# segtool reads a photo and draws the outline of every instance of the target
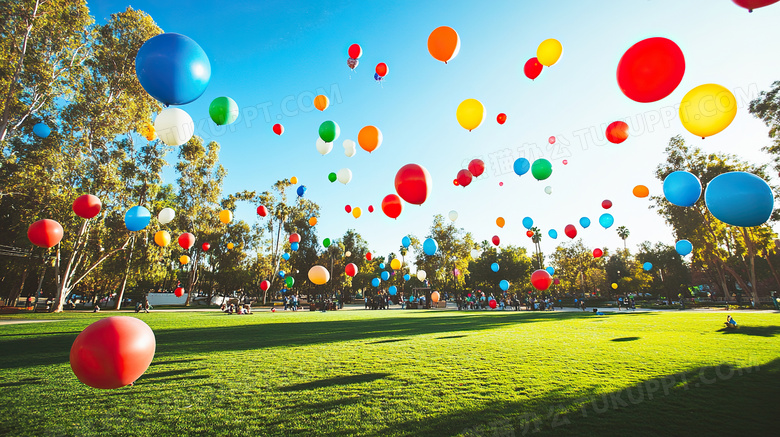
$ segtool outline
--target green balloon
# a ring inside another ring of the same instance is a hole
[[[237,118],[239,113],[239,109],[235,101],[228,97],[218,97],[212,101],[209,107],[209,114],[212,120],[218,125],[225,125],[234,122]]]
[[[288,288],[292,288],[294,283],[294,278],[290,276],[288,276],[285,278],[285,282]]]
[[[328,176],[328,180],[332,183],[336,181],[337,179],[337,175],[335,172],[331,172]]]
[[[533,162],[531,167],[531,171],[534,178],[540,181],[547,179],[551,175],[552,171],[552,166],[550,162],[546,159],[538,159]]]
[[[331,121],[325,121],[320,125],[319,130],[319,135],[322,140],[327,143],[333,142],[340,134],[340,128],[335,122]]]
[[[330,246],[331,242],[332,241],[328,238],[325,238],[323,241],[323,246],[326,248]]]

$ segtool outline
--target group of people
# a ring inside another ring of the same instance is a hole
[[[550,297],[541,297],[539,298],[531,296],[523,298],[522,299],[514,294],[505,294],[497,299],[491,294],[486,296],[484,292],[477,292],[474,294],[469,294],[465,296],[457,295],[455,301],[459,310],[476,310],[497,309],[499,310],[512,309],[519,312],[521,306],[530,311],[554,311],[555,307],[555,300]],[[560,299],[557,303],[561,306]],[[491,301],[495,301],[495,303],[491,305]]]
[[[373,310],[382,309],[389,309],[393,303],[392,299],[387,293],[382,293],[372,296],[364,296],[364,309],[369,309]],[[401,303],[403,300],[401,298]],[[403,309],[403,302],[402,306]]]
[[[289,309],[293,311],[297,311],[300,307],[300,303],[299,298],[297,295],[287,296],[285,295],[283,299],[284,307],[285,312]]]
[[[618,311],[620,311],[622,306],[623,307],[627,309],[625,310],[635,310],[636,308],[634,298],[633,296],[626,298],[622,297],[618,297],[617,302]],[[683,303],[683,307],[684,309],[684,305]]]
[[[252,314],[251,307],[248,303],[243,305],[231,303],[227,304],[223,303],[220,308],[222,312],[224,312],[230,315],[234,314],[241,315],[248,314]]]

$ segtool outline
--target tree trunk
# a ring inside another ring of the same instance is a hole
[[[135,235],[132,236],[132,241],[126,268],[117,298],[115,309],[117,310],[121,309],[121,305],[124,294],[125,289],[131,266],[134,249],[135,239],[136,241]]]
[[[759,302],[758,291],[758,285],[756,280],[755,267],[755,258],[756,254],[754,244],[746,227],[741,228],[743,236],[747,248],[750,264],[749,273],[749,277],[751,285],[749,290],[753,298],[754,305],[757,305]]]
[[[192,297],[194,289],[194,287],[198,280],[197,273],[198,269],[199,251],[195,250],[193,263],[190,270],[188,277],[188,284],[186,289],[187,293],[187,297],[185,302],[185,306],[189,306],[192,301]]]
[[[42,286],[47,269],[47,264],[46,259],[44,256],[43,268],[41,272],[38,285],[35,294],[35,300],[33,306],[34,312],[37,312],[37,306],[42,287]]]
[[[774,267],[770,259],[770,255],[769,253],[765,251],[764,254],[764,258],[767,262],[769,266],[773,276],[775,280],[779,290],[780,290],[780,279],[777,272]]]
[[[24,288],[31,266],[28,265],[23,271],[19,286],[14,290],[10,293],[8,300],[8,305],[13,305],[15,306],[19,296]]]

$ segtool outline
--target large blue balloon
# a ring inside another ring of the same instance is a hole
[[[285,260],[289,260],[290,258],[290,254],[285,252],[284,254],[283,252],[282,258]]]
[[[611,214],[607,213],[603,213],[599,218],[599,224],[606,229],[612,226],[614,222],[614,218]]]
[[[372,286],[377,287],[379,286],[381,282],[379,278],[373,278],[371,282]]]
[[[429,238],[424,241],[423,246],[423,250],[426,255],[431,256],[435,255],[438,249],[438,245],[436,241],[431,238]]]
[[[389,296],[390,295],[396,295],[397,293],[397,287],[395,286],[390,286],[388,289]]]
[[[686,171],[675,171],[670,174],[664,179],[663,186],[664,195],[669,202],[675,205],[686,207],[694,205],[701,195],[702,188],[699,179],[691,173]]]
[[[754,174],[743,172],[728,172],[720,175],[711,180],[707,187],[705,194],[705,202],[708,209],[717,219],[732,226],[747,227],[759,226],[769,219],[773,211],[774,201],[772,190],[764,180]]]
[[[498,263],[492,263],[491,266],[491,270],[494,272],[498,272],[500,267]]]
[[[381,275],[381,279],[385,281],[389,280],[390,275],[389,272],[385,271],[382,271],[380,277]]]
[[[530,161],[525,158],[518,158],[514,163],[513,167],[515,173],[519,176],[521,176],[529,171],[531,166]]]
[[[300,185],[297,189],[297,194],[299,197],[303,197],[307,189],[304,185]]]
[[[683,239],[685,240],[680,240],[676,243],[675,248],[676,250],[681,256],[685,256],[691,253],[693,249],[692,243],[690,241]]]
[[[647,271],[651,270],[653,266],[652,263],[648,262],[644,262],[646,263],[643,263],[643,268],[646,272]]]
[[[527,229],[531,229],[529,228],[533,227],[533,219],[529,218],[531,217],[526,217],[522,219],[522,225]]]
[[[293,242],[295,243],[291,243],[291,250],[296,251],[299,249],[299,243],[297,242]]]
[[[584,228],[588,228],[590,226],[591,222],[591,220],[590,219],[586,217],[582,217],[579,221],[580,225]]]
[[[151,217],[150,211],[146,208],[142,206],[134,206],[127,211],[124,218],[126,227],[129,231],[139,231],[145,228],[150,223]]]
[[[407,248],[410,246],[411,242],[410,238],[408,236],[404,236],[402,239],[402,243],[403,247]]]
[[[549,237],[553,239],[557,239],[558,233],[557,235],[557,231],[554,229],[550,229],[548,232]]]
[[[405,274],[403,277],[404,281],[409,281],[411,278],[412,277],[408,274]]]
[[[506,280],[501,280],[499,284],[500,289],[503,291],[507,291],[510,285],[510,283]]]
[[[48,125],[47,125],[43,123],[38,123],[33,126],[33,133],[39,137],[41,138],[45,138],[49,136],[51,132],[51,130]]]
[[[135,61],[136,73],[139,81],[145,90],[154,98],[167,105],[181,105],[189,103],[200,97],[205,91],[210,79],[211,69],[209,59],[201,47],[194,41],[186,36],[174,33],[164,33],[151,38],[144,43],[138,51]]]
[[[555,270],[552,266],[548,266],[545,270],[552,276],[555,272]]]

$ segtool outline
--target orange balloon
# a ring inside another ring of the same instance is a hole
[[[317,95],[314,99],[314,104],[315,108],[321,111],[324,111],[329,105],[329,99],[324,95]]]
[[[311,226],[315,226],[317,223],[317,218],[315,217],[311,217],[309,220],[310,227]]]
[[[365,126],[359,131],[358,138],[358,142],[361,148],[362,148],[370,153],[378,148],[381,144],[383,140],[382,134],[380,130],[374,126]]]
[[[496,220],[496,224],[501,228],[503,228],[505,224],[505,219],[502,217],[498,217]]]
[[[643,198],[648,196],[649,194],[649,190],[646,186],[642,185],[638,185],[633,188],[633,195],[639,198]]]
[[[455,30],[447,26],[443,26],[435,29],[430,35],[428,39],[428,49],[430,54],[436,59],[445,63],[445,64],[459,53],[460,45],[460,38]]]

